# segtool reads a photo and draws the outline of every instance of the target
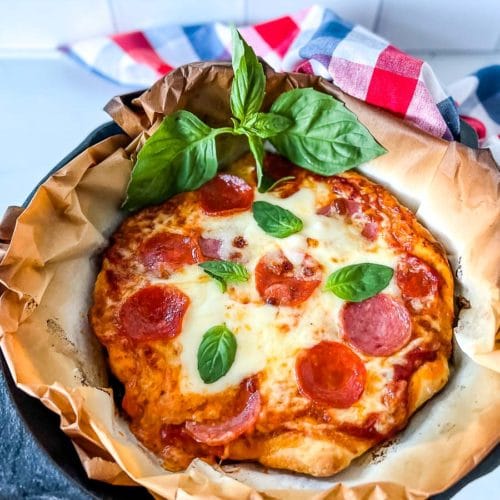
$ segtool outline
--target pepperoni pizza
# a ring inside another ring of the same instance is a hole
[[[331,475],[347,466],[353,458],[404,428],[413,412],[445,385],[447,379],[453,316],[453,279],[444,251],[428,231],[384,188],[353,171],[325,178],[293,166],[279,156],[267,154],[265,171],[273,177],[294,176],[265,193],[257,192],[253,162],[246,157],[196,191],[180,194],[158,206],[147,208],[127,219],[113,236],[96,283],[90,318],[95,334],[108,350],[110,367],[125,389],[122,406],[137,439],[159,456],[168,470],[182,470],[196,457],[213,463],[224,459],[257,461],[265,465],[321,476]],[[265,220],[257,212],[258,203],[268,211]]]

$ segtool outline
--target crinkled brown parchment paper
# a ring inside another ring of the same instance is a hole
[[[463,308],[457,326],[452,376],[448,385],[413,417],[408,428],[391,442],[357,459],[347,470],[331,478],[319,479],[247,464],[214,468],[196,459],[185,473],[170,473],[161,468],[157,459],[138,443],[117,411],[107,381],[103,353],[89,330],[87,315],[100,252],[106,247],[108,238],[125,215],[120,210],[136,150],[165,114],[181,108],[191,110],[212,126],[229,125],[229,93],[232,71],[228,65],[200,63],[178,68],[137,99],[114,98],[106,109],[128,135],[116,135],[86,150],[43,184],[25,210],[11,210],[0,229],[0,251],[4,255],[0,265],[0,324],[1,346],[17,385],[60,415],[62,428],[72,439],[89,477],[117,484],[142,484],[158,497],[207,499],[308,498],[350,499],[421,498],[447,488],[474,467],[500,439],[500,347],[495,336],[499,323],[498,273],[499,269],[499,176],[491,156],[431,137],[386,113],[347,96],[327,82],[313,76],[268,73],[266,106],[280,93],[293,87],[313,86],[343,100],[390,152],[360,169],[366,174],[389,187],[445,245],[455,271]],[[231,149],[222,143],[219,156],[227,160],[238,153],[239,145]]]

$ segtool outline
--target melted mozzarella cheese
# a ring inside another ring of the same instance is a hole
[[[226,217],[201,216],[200,225],[204,228],[203,237],[222,240],[221,253],[225,259],[235,250],[242,254],[241,260],[251,275],[247,283],[229,284],[227,293],[222,293],[213,279],[195,265],[185,267],[168,279],[190,297],[191,303],[184,319],[182,333],[176,340],[182,345],[180,390],[186,393],[215,393],[238,384],[245,378],[265,370],[267,382],[260,387],[271,405],[285,404],[282,391],[276,389],[277,385],[295,383],[295,357],[301,349],[311,347],[321,340],[339,340],[339,313],[344,301],[324,289],[325,282],[330,273],[346,265],[367,262],[383,264],[394,268],[398,257],[381,237],[371,242],[361,236],[359,228],[346,222],[342,216],[317,216],[314,190],[303,188],[292,196],[282,199],[270,193],[257,193],[254,198],[278,205],[291,211],[303,221],[303,230],[282,240],[266,234],[256,223],[250,211]],[[298,307],[277,307],[263,303],[255,287],[255,269],[260,257],[279,248],[295,266],[301,263],[305,254],[309,254],[323,266],[323,279],[310,298]],[[214,383],[206,385],[200,378],[197,367],[197,352],[203,335],[209,328],[224,323],[236,335],[237,347],[235,361],[226,375]],[[377,393],[390,375],[391,367],[382,367],[383,361],[379,358],[370,359],[360,356],[368,362],[367,368],[373,367],[374,376],[370,378],[371,390],[364,392]],[[364,403],[368,412],[381,409],[382,403],[378,397]],[[242,236],[248,244],[239,250],[232,245],[234,238]],[[393,279],[384,293],[399,295]],[[340,410],[347,420],[356,418],[355,411]]]

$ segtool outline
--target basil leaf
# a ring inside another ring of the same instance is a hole
[[[225,292],[227,288],[227,282],[246,282],[249,278],[249,274],[247,270],[243,265],[229,261],[219,260],[221,261],[207,261],[199,264],[200,267],[210,276],[218,281],[222,285],[221,288],[222,292]]]
[[[287,176],[275,181],[263,172],[264,146],[262,139],[253,135],[247,135],[250,149],[255,159],[256,163],[257,187],[259,192],[264,193],[270,191],[282,183],[295,178],[292,176]]]
[[[216,175],[218,164],[217,160],[215,138],[220,132],[207,126],[192,113],[181,110],[165,118],[160,126],[146,142],[140,151],[131,176],[124,208],[131,211],[136,210],[146,205],[157,204],[177,193],[196,189]]]
[[[356,302],[360,302],[375,295],[387,287],[393,276],[394,272],[392,268],[382,265],[370,263],[363,263],[346,266],[336,271],[329,276],[326,283],[325,289],[332,292],[339,297],[347,301]]]
[[[293,176],[286,176],[276,180],[273,179],[264,173],[262,177],[262,181],[259,190],[259,192],[263,193],[271,191],[277,187],[281,184],[296,178]]]
[[[215,280],[221,292],[224,293],[227,291],[227,285],[226,281],[222,278],[214,274],[209,271],[205,270],[205,273]]]
[[[245,133],[249,133],[257,136],[263,139],[265,139],[278,134],[289,128],[293,123],[293,121],[286,117],[275,113],[254,113],[250,115],[242,122],[241,127]]]
[[[261,186],[263,174],[263,169],[264,147],[263,142],[261,138],[252,135],[248,135],[248,141],[250,150],[255,158],[256,164],[257,187],[260,193],[261,191]]]
[[[255,53],[243,39],[237,30],[233,26],[232,31],[233,50],[232,61],[234,76],[231,88],[230,104],[233,115],[241,121],[247,116],[260,110],[264,97],[266,81],[263,69]]]
[[[207,385],[215,382],[225,375],[231,367],[234,361],[237,348],[237,343],[234,334],[224,325],[218,325],[209,329],[203,336],[197,353],[198,369],[201,378]]]
[[[309,170],[322,175],[332,175],[347,170],[387,152],[384,148],[376,142],[370,133],[341,102],[328,95],[309,88],[291,90],[280,95],[271,107],[271,112],[276,113],[289,118],[294,123],[289,128],[277,135],[269,138],[274,147],[291,161]]]
[[[279,206],[263,201],[257,201],[253,203],[253,216],[260,228],[264,230],[267,233],[278,238],[284,238],[289,236],[302,230],[303,226],[303,222],[291,212]]]

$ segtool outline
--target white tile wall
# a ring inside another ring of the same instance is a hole
[[[161,24],[193,24],[210,21],[224,21],[239,24],[244,22],[246,0],[109,0],[111,9],[116,23],[116,28],[121,31],[127,31],[144,28],[149,26]]]
[[[382,0],[280,0],[247,0],[247,7],[246,16],[247,22],[257,22],[305,8],[315,3],[330,8],[340,16],[346,19],[362,25],[370,29],[374,28],[378,11]]]
[[[498,64],[500,64],[500,51],[480,53],[476,54],[454,53],[437,53],[419,52],[411,51],[415,56],[428,62],[438,78],[445,86],[457,81],[467,75],[473,73],[483,67]]]
[[[101,109],[115,95],[124,93],[124,88],[83,69],[79,64],[55,51],[51,56],[0,59],[0,116],[0,148],[2,152],[0,159],[0,218],[8,205],[21,203],[41,178],[70,151],[83,140],[88,133],[101,124],[109,120],[109,116]]]
[[[498,40],[500,32],[500,0],[383,0],[381,8],[377,30],[380,34],[403,49],[412,50],[482,51],[494,49]]]
[[[233,22],[237,24],[260,21],[304,8],[314,3],[322,4],[332,9],[341,16],[377,31],[396,45],[404,49],[418,51],[491,51],[500,48],[500,0],[158,0],[0,0],[0,49],[44,49],[54,47],[62,43],[115,31],[127,31],[167,23],[177,23],[186,24],[214,20]]]
[[[82,38],[110,33],[115,29],[109,5],[107,0],[0,0],[0,49],[21,49],[30,48],[43,49],[52,48],[64,43],[78,40]]]

